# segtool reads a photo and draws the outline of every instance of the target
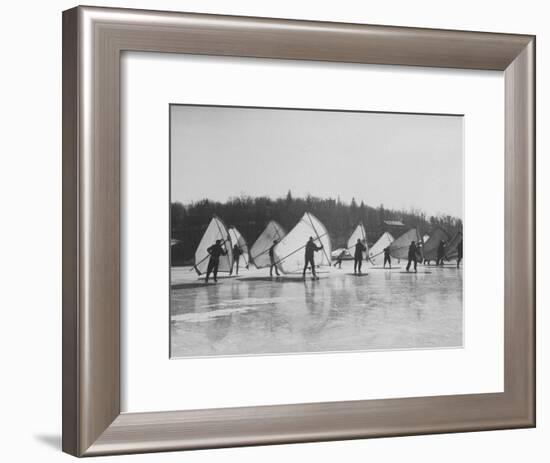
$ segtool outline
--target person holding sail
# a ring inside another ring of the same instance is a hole
[[[339,269],[341,269],[342,262],[344,258],[346,255],[347,250],[348,249],[342,248],[341,252],[338,255],[335,262],[334,267],[338,266]]]
[[[314,280],[318,278],[315,270],[314,253],[322,249],[324,245],[319,246],[315,245],[313,237],[310,236],[305,246],[305,261],[303,271],[303,278],[305,278],[306,270],[310,264]]]
[[[367,248],[366,247],[358,237],[356,244],[355,243],[354,262],[354,274],[362,274],[361,267],[362,269],[363,252],[366,252]]]
[[[236,275],[238,275],[239,269],[239,263],[240,257],[243,253],[242,249],[240,247],[236,242],[232,249],[233,259],[233,265],[236,270]]]
[[[391,261],[390,246],[388,246],[383,249],[384,256],[384,260],[383,267],[385,268],[387,262],[389,265],[390,270],[391,268]]]
[[[437,253],[436,266],[443,266],[444,262],[443,260],[445,256],[446,244],[447,243],[443,240],[442,239],[439,243],[437,250]]]
[[[227,250],[223,248],[225,247],[219,238],[215,243],[207,249],[207,251],[210,257],[209,260],[205,279],[205,283],[208,283],[209,277],[212,272],[213,276],[215,282],[217,282],[217,276],[219,264],[220,256],[227,255]]]
[[[275,259],[274,254],[274,249],[278,243],[278,239],[274,239],[272,245],[269,249],[270,267],[270,277],[274,276],[273,275],[273,269],[275,269],[276,275],[276,276],[280,276]]]
[[[461,239],[457,247],[457,268],[460,268],[460,264],[463,257],[463,242]]]
[[[417,270],[417,255],[418,249],[416,244],[414,240],[412,240],[408,250],[408,263],[406,267],[406,270],[408,273],[412,262],[413,264],[414,262],[414,271],[416,274]]]

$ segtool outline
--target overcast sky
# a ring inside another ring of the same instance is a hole
[[[186,203],[206,198],[221,201],[240,195],[282,197],[290,189],[294,197],[313,196],[338,198],[348,203],[353,198],[375,207],[381,204],[389,208],[420,208],[428,214],[443,213],[463,218],[463,117],[455,116],[351,112],[171,105],[171,200]]]

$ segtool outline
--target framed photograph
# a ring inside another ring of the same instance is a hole
[[[535,36],[86,7],[63,12],[63,451],[83,456],[530,427],[535,426]]]
[[[462,219],[463,215],[463,116],[273,108],[170,105],[171,245],[170,342],[172,358],[214,356],[365,351],[371,350],[463,347]],[[390,209],[387,205],[406,205],[423,203],[425,209]],[[364,201],[376,197],[381,199],[374,208]],[[421,166],[422,183],[414,173]]]

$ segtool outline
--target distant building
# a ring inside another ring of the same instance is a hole
[[[399,220],[384,220],[382,225],[382,229],[381,232],[389,232],[392,236],[397,237],[401,235],[404,231],[405,226],[403,222]]]
[[[404,227],[404,223],[402,221],[394,220],[384,220],[383,222],[385,227],[396,227],[396,228],[400,227]]]

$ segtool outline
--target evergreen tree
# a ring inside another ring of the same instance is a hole
[[[286,201],[287,203],[291,203],[293,198],[292,197],[291,190],[289,189],[286,196]]]

